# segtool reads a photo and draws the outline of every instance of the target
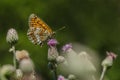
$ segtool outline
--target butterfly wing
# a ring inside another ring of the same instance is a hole
[[[27,34],[29,39],[35,44],[40,44],[47,40],[49,36],[50,37],[51,37],[53,33],[52,29],[41,19],[36,16],[35,14],[31,14],[29,18],[29,28]]]

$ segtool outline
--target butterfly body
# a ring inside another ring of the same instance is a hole
[[[27,33],[28,37],[31,41],[33,43],[38,45],[42,45],[44,41],[45,41],[52,37],[54,33],[50,27],[41,19],[34,14],[31,14],[29,18],[29,23],[28,21],[29,25],[29,28]]]

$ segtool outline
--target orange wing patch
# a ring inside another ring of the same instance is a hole
[[[29,28],[27,33],[28,37],[31,41],[32,43],[40,45],[49,38],[51,38],[53,34],[53,32],[51,28],[41,19],[34,14],[31,14],[29,18]]]
[[[49,31],[51,34],[52,32],[52,31],[50,27],[41,19],[36,16],[35,14],[31,14],[29,18],[29,27],[42,28]]]

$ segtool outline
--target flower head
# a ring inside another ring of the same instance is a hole
[[[7,33],[6,40],[9,44],[13,45],[17,43],[18,39],[18,35],[16,30],[12,28],[10,29],[9,29]]]
[[[64,76],[60,75],[59,76],[57,80],[65,80]]]
[[[18,51],[18,49],[15,54],[17,60],[19,61],[23,59],[29,58],[29,53],[25,50]]]
[[[65,60],[66,59],[62,56],[58,56],[56,59],[57,63],[63,63]]]
[[[69,44],[64,45],[62,49],[64,52],[72,48],[72,46],[69,42]]]
[[[50,39],[47,44],[50,46],[56,46],[56,44],[58,44],[57,40],[55,39]]]
[[[68,77],[69,80],[76,80],[76,79],[75,75],[70,74]]]
[[[19,67],[22,71],[22,72],[26,73],[30,73],[33,72],[34,68],[34,65],[31,59],[22,59],[24,60],[20,61]]]
[[[49,47],[48,52],[48,60],[50,61],[52,61],[56,60],[57,56],[58,58],[58,52],[56,47],[51,47],[53,46]]]
[[[111,57],[112,59],[116,59],[117,55],[112,52],[105,52],[107,53],[107,57]]]
[[[22,79],[23,75],[22,71],[19,69],[16,70],[16,75],[15,75],[18,80],[21,79]]]
[[[15,70],[14,66],[13,66],[9,64],[5,65],[3,65],[0,71],[0,76],[2,76],[9,75],[9,76],[13,74],[15,71]]]
[[[107,57],[102,61],[102,66],[106,66],[107,67],[112,66],[114,58],[115,60],[117,56],[117,55],[112,52],[105,52],[107,53]]]

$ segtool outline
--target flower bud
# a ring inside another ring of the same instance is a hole
[[[16,79],[21,80],[23,76],[23,74],[21,70],[19,69],[16,70],[16,76],[15,74],[16,78]]]
[[[65,58],[68,60],[66,61],[73,63],[77,56],[77,53],[72,49],[72,45],[70,44],[65,44],[67,45],[63,46],[62,50],[64,50],[62,51],[66,53],[65,56],[66,54]]]
[[[72,45],[70,44],[65,44],[67,45],[63,46],[62,50],[65,52],[69,50],[70,49],[72,49]]]
[[[21,60],[19,64],[19,68],[21,69],[23,73],[29,73],[33,72],[34,68],[34,65],[31,59],[24,59],[22,60]]]
[[[107,67],[112,66],[114,58],[115,60],[117,56],[117,55],[112,52],[105,52],[107,53],[107,57],[103,60],[102,65],[102,66],[106,67],[105,66]]]
[[[60,75],[59,76],[57,80],[65,80],[64,76]]]
[[[74,75],[70,74],[68,77],[69,80],[76,80],[76,77]]]
[[[85,73],[87,76],[87,72],[89,76],[90,73],[91,75],[95,73],[96,72],[96,68],[90,58],[91,58],[90,54],[89,56],[87,52],[83,51],[78,54],[79,62],[79,69],[80,69],[82,73],[80,74]]]
[[[50,39],[47,44],[50,46],[56,46],[56,44],[58,44],[57,40],[55,39]]]
[[[2,67],[0,70],[0,75],[2,76],[9,75],[9,76],[13,74],[15,71],[15,69],[12,65],[8,64],[3,66]]]
[[[6,40],[9,44],[14,45],[17,43],[18,39],[18,35],[16,30],[12,28],[10,29],[9,29],[7,33]]]
[[[57,63],[63,63],[65,60],[66,59],[62,56],[58,56],[56,59]]]
[[[56,47],[51,47],[53,46],[49,47],[48,52],[48,60],[50,61],[52,61],[56,60],[57,56],[58,58],[58,52]]]
[[[20,61],[20,60],[29,58],[29,53],[25,50],[18,51],[18,49],[15,54],[17,60]]]

